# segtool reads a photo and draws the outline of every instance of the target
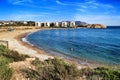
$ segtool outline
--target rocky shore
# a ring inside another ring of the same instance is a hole
[[[89,24],[88,23],[87,28],[107,28],[107,26],[102,24]]]

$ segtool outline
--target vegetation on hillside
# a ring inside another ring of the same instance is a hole
[[[8,67],[8,63],[10,62],[9,59],[5,58],[7,57],[0,56],[0,80],[9,80],[11,78],[12,74],[12,69]]]
[[[51,59],[46,59],[48,60],[41,61],[37,58],[30,63],[35,66],[35,69],[31,69],[31,68],[20,70],[22,71],[24,76],[30,80],[120,80],[120,69],[118,68],[112,68],[102,67],[92,68],[94,69],[88,68],[78,69],[76,65],[75,64],[71,64],[67,62],[66,62],[62,59],[55,58]],[[13,69],[11,68],[9,68],[8,64],[12,62],[19,61],[24,61],[27,56],[28,58],[28,56],[20,54],[18,52],[7,49],[5,46],[1,45],[0,46],[0,80],[10,80],[13,73]]]
[[[120,70],[118,69],[109,68],[103,67],[98,67],[93,69],[89,68],[84,68],[80,70],[81,72],[81,76],[85,78],[87,79],[85,80],[120,80]]]
[[[32,63],[36,68],[36,70],[30,70],[32,69],[24,70],[23,70],[25,74],[26,72],[26,77],[30,79],[31,80],[75,80],[73,79],[78,80],[80,76],[79,75],[79,71],[75,65],[72,65],[65,62],[61,59],[55,58],[54,59],[50,59],[43,61],[38,60],[40,59],[35,59]]]
[[[49,59],[44,61],[40,61],[39,59],[34,60],[32,63],[36,68],[36,70],[26,69],[28,70],[23,70],[24,74],[25,72],[26,77],[30,79],[31,80],[120,80],[120,70],[118,69],[113,68],[99,67],[93,69],[89,68],[78,69],[74,64],[70,64],[63,61],[62,59],[55,58],[53,59]]]
[[[7,49],[5,46],[1,45],[0,46],[0,80],[10,80],[10,79],[12,75],[13,71],[11,68],[9,68],[8,64],[15,61],[21,61],[26,60],[24,59],[29,56],[24,55],[20,55],[18,52]]]

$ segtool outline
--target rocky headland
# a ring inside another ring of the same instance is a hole
[[[107,28],[107,26],[102,24],[89,24],[88,23],[87,28]]]

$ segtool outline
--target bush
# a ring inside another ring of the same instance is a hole
[[[10,80],[10,79],[12,75],[12,69],[7,66],[7,65],[10,61],[10,60],[2,56],[0,56],[0,80]]]
[[[102,75],[100,76],[104,79],[102,80],[120,80],[120,70],[114,70],[107,68],[103,67],[99,67],[94,69],[95,74],[97,74]]]
[[[5,65],[11,62],[11,60],[6,58],[7,57],[1,56],[0,57],[0,66]]]
[[[30,79],[28,80],[42,80],[39,78],[40,74],[36,71],[31,69],[23,69],[20,71],[22,71],[25,77],[28,78]],[[25,73],[26,74],[24,74],[24,73]]]
[[[0,45],[0,55],[4,55],[4,54],[8,53],[9,50],[3,45]]]
[[[86,79],[89,80],[120,80],[120,70],[119,69],[115,69],[103,67],[96,67],[98,68],[90,69],[92,68],[87,68],[81,69],[82,77],[85,76]]]
[[[72,80],[76,79],[75,80],[79,79],[79,71],[75,65],[72,65],[65,62],[61,59],[56,58],[52,59],[49,59],[44,61],[40,61],[39,59],[34,60],[32,63],[34,66],[35,64],[36,70],[24,70],[25,73],[27,78],[29,78],[31,80]],[[31,74],[32,76],[32,77],[30,76]]]
[[[16,51],[10,50],[8,54],[4,54],[4,56],[8,58],[13,60],[14,61],[23,61],[27,58],[29,57],[29,56],[21,54],[20,54]]]
[[[20,54],[16,51],[10,50],[4,46],[2,45],[0,45],[0,56],[3,56],[14,61],[23,61],[27,58],[29,58],[29,56],[27,55]]]
[[[12,72],[13,73],[11,68],[10,68],[6,65],[2,65],[4,66],[0,66],[0,80],[10,80],[12,76]]]
[[[94,69],[90,68],[84,68],[80,70],[78,70],[76,66],[73,64],[69,64],[63,61],[62,59],[54,58],[55,59],[50,59],[43,61],[38,60],[40,59],[35,59],[32,63],[36,68],[36,70],[32,70],[30,69],[24,70],[24,73],[27,75],[25,76],[31,80],[81,80],[79,79],[84,80],[120,80],[120,71],[119,69],[115,69],[102,67],[92,68]]]
[[[10,69],[8,65],[10,62],[17,61],[25,60],[26,57],[30,57],[29,56],[20,54],[18,52],[11,50],[7,49],[5,46],[1,45],[0,46],[0,80],[10,80],[11,77],[13,72],[11,68]]]

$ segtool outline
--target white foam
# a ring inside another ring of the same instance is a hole
[[[21,38],[23,42],[24,42],[32,46],[34,46],[34,45],[30,43],[27,39],[28,36],[34,33],[35,32],[29,32],[25,37]]]
[[[22,37],[22,41],[32,46],[35,46],[29,42],[26,38],[25,36],[23,39]]]

